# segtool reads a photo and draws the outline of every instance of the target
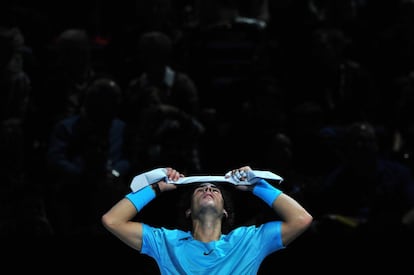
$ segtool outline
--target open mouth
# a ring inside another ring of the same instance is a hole
[[[213,198],[213,195],[208,193],[206,195],[205,193],[202,197],[203,199],[209,197],[209,198]]]

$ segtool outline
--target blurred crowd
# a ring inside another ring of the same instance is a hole
[[[18,257],[32,256],[40,251],[60,262],[72,248],[77,256],[69,256],[100,269],[108,253],[118,253],[128,261],[139,261],[139,256],[120,245],[102,227],[99,216],[129,191],[129,184],[135,175],[157,167],[171,166],[187,175],[222,174],[237,167],[248,165],[255,169],[272,171],[286,179],[278,187],[300,201],[316,219],[312,228],[291,247],[269,258],[263,266],[263,274],[273,274],[272,270],[298,257],[307,259],[318,270],[323,270],[329,262],[337,268],[363,266],[389,267],[391,257],[393,267],[409,265],[404,251],[414,245],[414,114],[414,0],[329,0],[297,0],[279,1],[257,0],[154,0],[117,3],[106,1],[41,3],[30,1],[3,1],[0,10],[0,97],[1,111],[0,150],[2,179],[0,186],[0,235],[11,255]],[[240,200],[239,223],[254,223],[270,217],[265,206]],[[170,209],[163,209],[155,203],[145,214],[155,221],[165,220],[173,222]],[[154,269],[153,264],[143,257],[140,264],[148,264],[149,275]],[[174,208],[174,199],[165,199],[169,204]],[[90,253],[99,258],[90,262]]]

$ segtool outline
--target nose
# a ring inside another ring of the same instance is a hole
[[[212,190],[211,186],[207,185],[206,187],[205,185],[204,192],[209,192],[207,191],[211,192]]]

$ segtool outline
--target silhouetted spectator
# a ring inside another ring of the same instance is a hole
[[[226,130],[220,135],[216,137],[211,137],[210,140],[217,137],[217,142],[210,142],[210,151],[222,150],[226,151],[229,155],[228,159],[221,163],[223,167],[230,164],[236,165],[245,162],[252,156],[256,156],[258,167],[266,167],[269,165],[274,168],[273,163],[273,157],[266,157],[272,144],[272,139],[275,134],[286,130],[287,116],[286,96],[285,91],[279,84],[277,80],[269,76],[262,76],[251,84],[251,92],[246,101],[240,103],[236,100],[228,107],[238,109],[234,116],[229,122]],[[240,151],[241,145],[250,140],[255,140],[260,132],[260,142],[254,143]],[[217,165],[220,161],[216,159],[215,164]],[[236,139],[232,133],[238,134]],[[224,147],[219,149],[220,145]],[[221,121],[216,122],[221,124]],[[212,154],[213,159],[215,154]]]
[[[395,87],[393,90],[395,94],[395,105],[390,109],[391,113],[389,116],[388,125],[391,131],[391,142],[387,152],[393,157],[409,166],[412,171],[414,172],[414,111],[412,107],[414,103],[414,71],[406,75],[402,76],[395,81]]]
[[[25,119],[27,114],[32,90],[31,79],[24,69],[24,57],[23,50],[25,46],[24,38],[19,28],[14,27],[10,28],[4,27],[0,27],[0,86],[2,91],[1,96],[1,119],[4,120],[12,118],[21,120]]]
[[[178,108],[174,106],[166,104],[158,104],[145,108],[142,112],[139,121],[133,125],[129,125],[130,132],[128,132],[128,153],[132,163],[133,174],[136,174],[145,171],[154,167],[162,166],[174,161],[181,170],[192,173],[198,173],[204,170],[203,156],[201,154],[201,143],[205,130],[204,126],[200,122]]]
[[[9,238],[23,238],[32,239],[51,236],[53,231],[43,206],[44,202],[42,194],[38,192],[38,186],[32,182],[27,172],[27,165],[32,165],[26,160],[29,156],[27,149],[30,144],[27,131],[27,120],[31,106],[32,86],[32,80],[25,70],[24,66],[26,45],[24,36],[18,27],[10,27],[0,26],[0,33],[0,134],[0,160],[2,164],[0,170],[2,177],[0,188],[1,197],[0,212],[0,238],[8,244]]]
[[[140,61],[137,55],[137,43],[143,33],[154,32],[159,32],[167,35],[173,44],[181,35],[180,20],[184,20],[180,13],[186,12],[183,7],[186,3],[180,1],[162,0],[154,0],[152,1],[131,1],[122,5],[118,5],[115,3],[99,3],[103,8],[103,15],[106,15],[105,22],[111,30],[111,35],[108,50],[109,56],[106,56],[111,66],[111,74],[115,75],[120,82],[122,88],[125,88],[125,84],[133,77],[137,76],[137,70],[140,70]]]
[[[127,121],[133,120],[136,113],[135,108],[140,107],[145,107],[159,103],[173,105],[190,115],[198,117],[200,112],[200,105],[198,91],[195,84],[188,74],[178,71],[171,67],[171,58],[173,54],[173,47],[171,39],[165,34],[161,32],[148,32],[141,35],[136,50],[138,55],[142,70],[143,71],[139,72],[128,81],[128,86],[125,92],[123,107],[123,118]],[[157,89],[150,89],[153,87]]]
[[[7,179],[4,184],[16,177],[21,178],[24,173],[25,138],[25,125],[30,105],[32,90],[32,84],[29,76],[24,69],[24,66],[22,50],[25,44],[23,35],[19,29],[14,27],[10,28],[0,27],[0,101],[1,107],[0,116],[1,138],[3,141],[1,144],[2,150],[3,164],[5,175]]]
[[[172,69],[170,63],[173,49],[171,39],[162,32],[146,32],[140,38],[137,49],[142,67],[142,72],[140,72],[129,81],[122,104],[122,117],[128,124],[128,136],[131,159],[134,159],[134,171],[141,172],[148,167],[152,167],[162,161],[173,158],[181,159],[177,164],[183,171],[196,172],[201,169],[199,158],[199,149],[193,146],[200,147],[200,140],[205,128],[202,123],[198,90],[192,79],[186,73]],[[171,135],[170,130],[174,128],[175,134]],[[154,152],[155,147],[163,152]],[[178,148],[183,149],[180,153]],[[184,145],[184,149],[180,144]]]
[[[264,49],[267,41],[266,30],[266,23],[256,18],[251,18],[240,16],[237,1],[199,1],[196,6],[199,20],[198,24],[187,30],[178,44],[177,54],[180,58],[179,64],[185,68],[194,80],[200,91],[200,97],[204,107],[216,109],[221,119],[233,113],[232,104],[237,105],[234,101],[241,102],[249,96],[250,88],[249,84],[257,79],[266,69],[267,61]]]
[[[71,116],[57,122],[51,134],[47,155],[50,180],[50,207],[58,233],[65,234],[81,233],[88,230],[94,230],[97,223],[97,214],[127,189],[126,180],[128,176],[130,166],[129,160],[125,157],[124,139],[125,123],[117,117],[121,94],[121,90],[118,84],[110,78],[99,77],[88,86],[80,114]],[[90,204],[91,199],[94,203]]]
[[[314,179],[318,179],[326,174],[326,172],[337,165],[338,160],[336,156],[332,154],[332,149],[328,146],[330,141],[329,138],[325,138],[324,128],[325,129],[331,125],[327,122],[330,118],[322,107],[319,102],[313,101],[298,102],[289,112],[286,127],[287,134],[292,139],[292,148],[295,156],[294,161],[294,166],[298,172]],[[318,161],[314,161],[315,156],[318,156]]]
[[[250,103],[254,101],[256,85],[260,82],[262,76],[266,73],[268,62],[265,49],[267,45],[266,22],[260,19],[240,14],[238,1],[202,1],[196,2],[195,8],[197,16],[197,23],[186,29],[176,47],[176,55],[177,63],[185,69],[197,85],[199,92],[200,104],[204,115],[208,109],[210,115],[204,122],[208,120],[206,137],[203,150],[206,154],[206,158],[216,160],[207,162],[210,166],[208,171],[220,171],[229,165],[229,161],[233,161],[238,158],[238,152],[228,154],[232,157],[226,160],[226,165],[215,159],[216,155],[233,145],[235,141],[232,134],[242,121],[240,117],[246,115],[245,111]],[[236,166],[241,164],[241,160],[237,160]],[[240,139],[240,144],[246,143]],[[236,150],[237,146],[231,148]]]
[[[353,41],[341,30],[337,28],[328,27],[314,29],[310,38],[309,59],[304,65],[303,78],[299,77],[301,81],[297,81],[297,93],[292,93],[291,101],[304,100],[314,100],[318,102],[324,110],[330,122],[336,124],[349,123],[356,120],[371,120],[378,119],[381,96],[376,88],[376,83],[372,73],[360,63],[350,56],[348,50]]]
[[[320,194],[313,199],[313,211],[317,218],[317,231],[325,237],[320,244],[325,247],[321,251],[328,251],[329,259],[340,262],[340,256],[334,252],[337,248],[342,249],[358,247],[358,251],[346,258],[352,262],[365,258],[358,258],[370,252],[373,260],[384,259],[390,264],[388,256],[381,255],[386,251],[393,251],[397,253],[404,250],[405,245],[409,246],[412,232],[408,233],[403,221],[403,217],[414,205],[414,180],[409,168],[398,162],[384,158],[380,153],[376,129],[369,122],[355,122],[346,127],[343,133],[343,141],[341,149],[343,160],[332,172],[328,174],[321,186]],[[394,254],[396,262],[400,260],[397,254]]]
[[[36,91],[35,98],[36,114],[38,118],[37,130],[39,134],[38,141],[44,146],[47,142],[47,138],[54,124],[58,121],[69,116],[79,114],[85,93],[85,88],[91,80],[96,74],[91,62],[91,43],[88,33],[82,29],[66,29],[59,34],[55,41],[51,41],[49,49],[49,55],[43,61],[45,67],[44,72],[45,76],[39,82]]]

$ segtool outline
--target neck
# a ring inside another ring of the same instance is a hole
[[[221,230],[221,220],[219,219],[204,219],[202,220],[196,219],[194,220],[193,221],[193,238],[200,241],[205,242],[215,241],[219,239],[222,233]]]

